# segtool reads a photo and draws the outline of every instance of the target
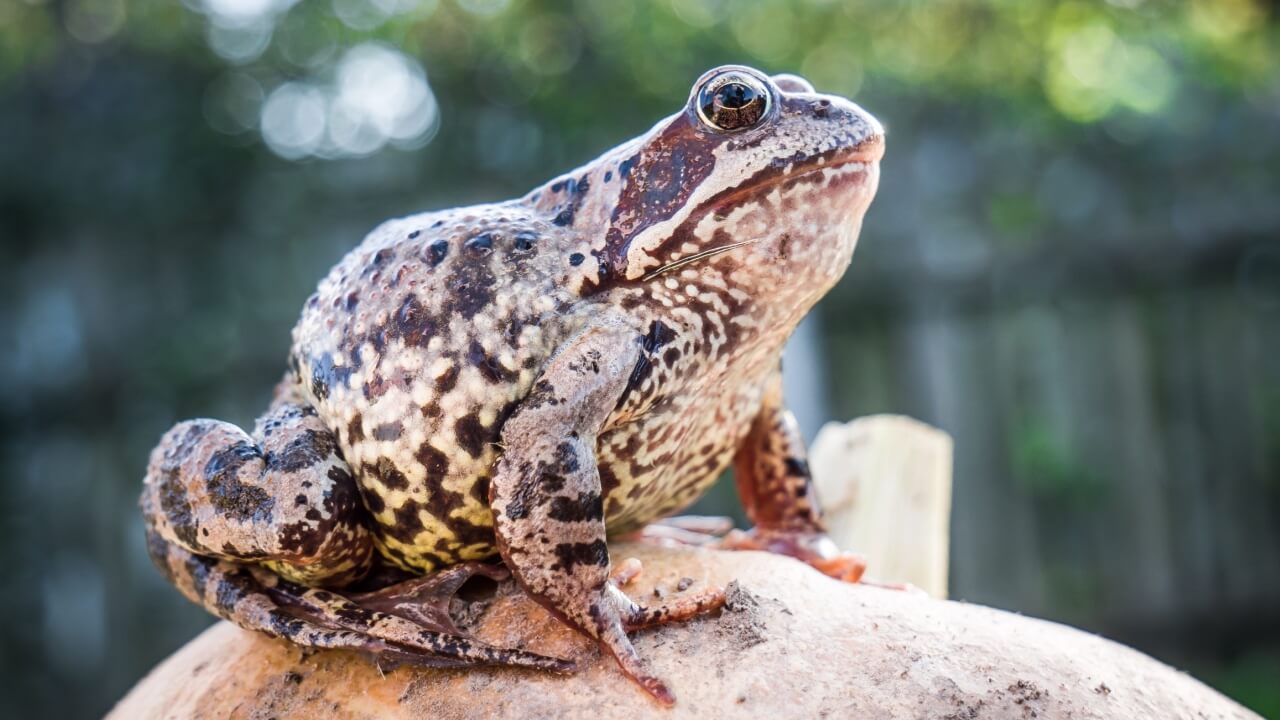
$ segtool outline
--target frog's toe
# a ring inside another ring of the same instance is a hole
[[[642,563],[638,559],[634,558],[628,558],[614,567],[611,572],[609,578],[614,585],[620,587],[628,585],[633,581],[642,573],[643,569]]]
[[[681,622],[721,608],[726,604],[726,592],[720,588],[713,588],[686,597],[669,600],[659,605],[636,605],[623,618],[627,632],[672,622]]]
[[[810,565],[827,575],[838,580],[851,583],[857,583],[861,581],[866,569],[866,560],[858,555],[841,553],[831,557],[815,558],[808,561]]]

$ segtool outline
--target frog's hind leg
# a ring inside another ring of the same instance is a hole
[[[739,493],[747,514],[756,527],[748,531],[733,531],[718,543],[721,548],[763,550],[791,556],[806,562],[828,575],[849,582],[859,582],[865,569],[865,563],[861,557],[840,552],[828,536],[805,456],[805,448],[793,416],[784,406],[782,398],[780,369],[772,377],[767,385],[761,408],[734,460],[734,474]]]
[[[501,572],[468,566],[400,584],[402,605],[420,604],[418,612],[398,611],[379,596],[347,596],[335,590],[362,578],[373,564],[373,542],[355,483],[333,437],[308,406],[281,402],[259,421],[254,437],[227,423],[205,420],[181,423],[168,433],[152,455],[142,497],[149,551],[157,565],[188,598],[240,626],[285,638],[306,647],[358,649],[398,663],[438,666],[509,664],[564,671],[572,666],[561,660],[487,646],[459,632],[447,615],[448,599],[471,574]]]
[[[351,599],[338,592],[297,585],[262,567],[194,555],[148,530],[148,547],[157,565],[186,597],[241,627],[289,640],[303,647],[352,650],[369,654],[381,661],[427,667],[457,667],[488,664],[518,666],[558,672],[573,671],[573,662],[528,652],[493,647],[469,637],[456,628],[447,612],[449,598],[467,578],[480,573],[501,579],[502,570],[476,564],[458,565],[435,575],[402,583],[400,609],[406,617],[376,609],[378,601],[364,602],[364,595]]]

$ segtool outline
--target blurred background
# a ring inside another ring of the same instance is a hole
[[[883,120],[889,135],[881,187],[852,267],[790,351],[794,401],[810,436],[823,420],[881,412],[908,413],[955,435],[952,596],[1074,624],[1123,641],[1187,670],[1271,718],[1280,712],[1280,4],[1255,0],[1065,2],[810,0],[665,0],[651,3],[448,0],[0,0],[0,554],[5,580],[0,598],[0,716],[94,717],[106,711],[146,670],[212,621],[163,582],[144,552],[136,498],[149,449],[175,420],[207,415],[249,426],[282,372],[291,327],[303,301],[326,270],[380,220],[413,211],[508,198],[637,134],[680,107],[699,73],[724,61],[804,74],[821,89],[853,97]],[[737,511],[727,484],[697,507],[710,513]]]

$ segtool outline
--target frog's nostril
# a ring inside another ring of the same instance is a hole
[[[795,93],[812,93],[816,92],[814,86],[802,77],[792,74],[780,74],[772,77],[773,82],[784,92]]]

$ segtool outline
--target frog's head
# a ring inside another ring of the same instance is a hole
[[[839,278],[851,257],[863,216],[876,190],[884,134],[878,121],[848,99],[817,93],[809,83],[792,75],[769,76],[746,66],[723,66],[706,73],[696,82],[684,107],[644,135],[609,152],[591,164],[535,190],[528,198],[580,234],[591,254],[583,264],[585,290],[618,282],[647,282],[713,262],[744,290],[795,290],[794,304],[801,313]]]

